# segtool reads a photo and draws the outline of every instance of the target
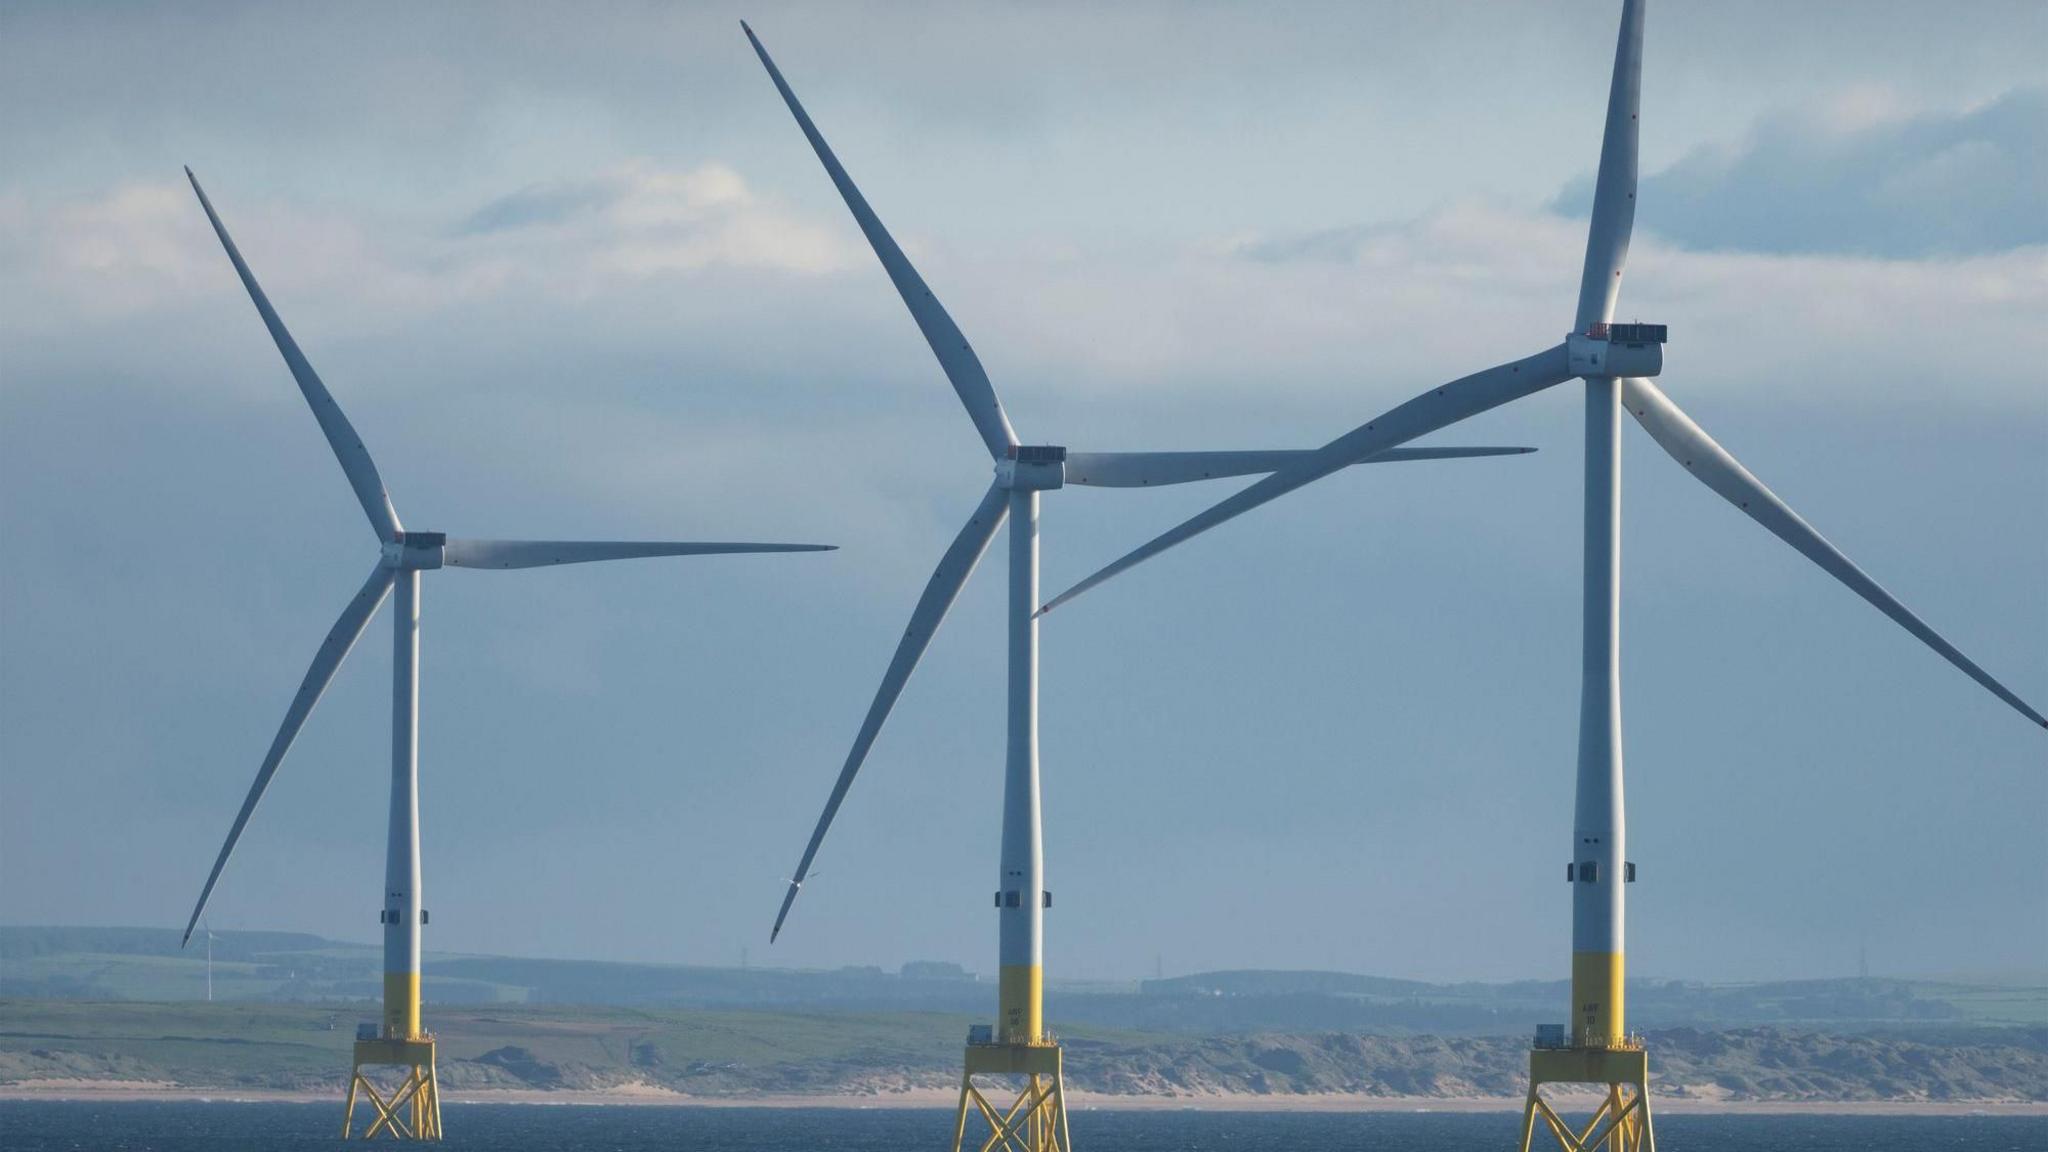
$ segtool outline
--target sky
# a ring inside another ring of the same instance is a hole
[[[350,491],[181,176],[191,164],[296,338],[367,442],[407,526],[461,535],[825,541],[834,554],[707,558],[424,579],[421,780],[430,950],[815,967],[946,959],[989,974],[1003,747],[1003,540],[994,544],[883,731],[779,943],[766,941],[775,906],[925,578],[988,482],[971,424],[739,32],[747,16],[864,191],[978,349],[1023,439],[1087,450],[1313,447],[1434,384],[1556,343],[1572,314],[1618,9],[1614,3],[1056,6],[29,5],[0,8],[0,599],[0,922],[181,926],[307,661],[377,555]],[[1242,967],[1337,969],[1433,979],[1563,978],[1578,675],[1582,402],[1570,383],[1434,436],[1430,442],[1538,446],[1520,458],[1360,468],[1291,495],[1107,584],[1043,624],[1042,734],[1051,978],[1088,980]],[[2048,705],[2048,380],[2048,6],[1992,3],[1655,5],[1647,20],[1640,213],[1620,314],[1670,324],[1664,391],[1840,548],[2023,697]],[[2048,953],[2048,737],[1678,469],[1632,426],[1624,434],[1623,630],[1634,974],[1731,981],[1877,974],[2041,973]],[[211,925],[376,939],[388,778],[388,607],[307,724],[213,897]],[[1054,592],[1231,491],[1230,481],[1166,491],[1064,490],[1045,497],[1043,583]]]

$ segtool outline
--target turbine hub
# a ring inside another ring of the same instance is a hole
[[[1659,324],[1625,323],[1595,323],[1585,334],[1573,333],[1566,340],[1570,372],[1585,377],[1655,377],[1661,373],[1662,349],[1668,333],[1667,326]]]
[[[1067,449],[1062,446],[1040,445],[1015,445],[1006,450],[1005,457],[994,464],[998,485],[1013,490],[1054,490],[1064,486],[1064,472]]]
[[[443,568],[446,534],[437,532],[412,531],[398,533],[397,538],[383,544],[383,563],[387,567],[403,570],[429,570]]]

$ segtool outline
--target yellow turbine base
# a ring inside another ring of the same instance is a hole
[[[1574,952],[1572,959],[1572,986],[1575,1043],[1589,1047],[1619,1047],[1623,1045],[1625,1014],[1624,987],[1625,955],[1618,952]]]
[[[1043,968],[1038,965],[1002,965],[999,976],[998,1039],[1009,1044],[1036,1044],[1043,1034]]]
[[[344,1140],[350,1139],[358,1098],[367,1101],[372,1111],[372,1120],[361,1135],[366,1141],[382,1136],[400,1139],[439,1141],[442,1137],[440,1101],[435,1066],[435,1042],[429,1035],[403,1039],[357,1040],[354,1050],[354,1062],[342,1134]],[[393,1066],[405,1070],[397,1081],[381,1087],[364,1069]]]
[[[1061,1047],[1049,1041],[1035,1044],[971,1044],[966,1048],[953,1151],[965,1149],[971,1109],[986,1123],[990,1133],[978,1148],[982,1152],[1071,1152],[1064,1098]],[[998,1109],[976,1084],[976,1076],[997,1076],[1022,1079],[1021,1092],[1008,1108]],[[1030,968],[1035,977],[1040,969]]]
[[[1641,1047],[1577,1047],[1531,1050],[1530,1081],[1521,1127],[1520,1152],[1530,1152],[1536,1124],[1540,1118],[1564,1152],[1656,1152],[1650,1111],[1646,1053]],[[1575,1126],[1563,1117],[1543,1098],[1541,1090],[1545,1084],[1590,1084],[1605,1088],[1598,1107],[1584,1124]]]
[[[386,1036],[412,1037],[421,1035],[420,974],[416,972],[385,972],[383,979],[383,1031]]]

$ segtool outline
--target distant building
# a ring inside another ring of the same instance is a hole
[[[903,964],[900,971],[901,978],[908,980],[939,981],[960,981],[971,982],[975,980],[975,975],[957,963],[938,961],[911,961]]]

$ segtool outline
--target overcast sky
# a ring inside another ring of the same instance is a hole
[[[430,949],[710,963],[845,964],[944,958],[990,973],[1003,729],[1002,542],[963,595],[876,747],[780,943],[765,942],[777,900],[927,573],[985,486],[987,460],[942,375],[738,30],[747,15],[847,165],[975,344],[1024,439],[1096,450],[1314,446],[1432,384],[1554,343],[1571,318],[1618,4],[1578,0],[1487,5],[606,7],[0,6],[0,921],[180,926],[302,671],[377,552],[341,475],[181,177],[192,164],[288,324],[372,449],[407,526],[470,535],[828,540],[843,551],[425,578],[422,782]],[[1359,469],[1268,506],[1098,590],[1045,622],[1043,726],[1050,971],[1057,980],[1261,965],[1446,978],[1564,977],[1578,675],[1581,399],[1571,383],[1432,438],[1540,446],[1534,457]],[[2048,5],[1659,3],[1647,20],[1641,210],[1621,314],[1671,324],[1665,391],[1816,526],[2019,694],[2048,706]],[[1876,972],[2037,972],[2048,954],[2048,738],[1689,477],[1632,428],[1625,436],[1624,630],[1633,974],[1743,980]],[[388,608],[308,724],[214,897],[212,924],[375,939],[388,782]],[[1054,591],[1227,492],[1229,482],[1164,492],[1065,490],[1045,498],[1044,583]]]

